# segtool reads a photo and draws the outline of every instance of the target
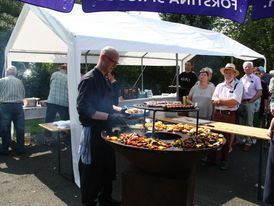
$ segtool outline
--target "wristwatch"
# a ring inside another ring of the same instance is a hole
[[[220,105],[220,99],[218,99],[217,104]]]

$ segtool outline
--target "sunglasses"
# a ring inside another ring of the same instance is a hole
[[[111,58],[109,56],[105,55],[109,61],[111,61],[113,64],[118,65],[119,63]]]
[[[253,73],[256,75],[260,75],[262,73],[257,72]]]

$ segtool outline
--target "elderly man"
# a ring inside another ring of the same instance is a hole
[[[25,90],[22,81],[15,77],[17,73],[17,69],[13,66],[7,69],[7,76],[1,79],[0,80],[0,111],[2,111],[2,146],[0,149],[0,154],[7,155],[9,154],[9,150],[8,150],[11,138],[11,122],[13,122],[16,132],[16,140],[17,144],[15,152],[20,154],[24,154],[24,124],[25,126],[23,107],[22,109],[23,103],[23,99],[25,95]]]
[[[214,114],[213,112],[212,120],[217,121],[229,123],[235,123],[236,117],[236,112],[241,102],[243,94],[243,87],[242,83],[235,78],[239,75],[239,72],[232,63],[228,63],[225,67],[220,69],[220,72],[224,75],[225,81],[217,85],[212,97],[212,103],[215,107]],[[226,139],[227,143],[223,146],[222,151],[220,169],[224,170],[228,169],[228,160],[229,152],[231,145],[234,136],[225,132],[224,136]],[[209,154],[208,159],[211,163],[216,163],[216,152],[213,153]]]
[[[111,198],[112,188],[112,180],[116,177],[115,164],[115,154],[113,150],[101,137],[101,131],[105,130],[109,130],[112,126],[125,124],[125,121],[116,113],[121,113],[125,115],[125,110],[119,107],[113,105],[112,97],[113,97],[111,84],[106,78],[106,73],[111,73],[118,63],[119,57],[119,53],[113,48],[108,46],[102,49],[97,65],[92,70],[85,74],[78,87],[79,93],[77,100],[77,108],[80,121],[83,126],[80,148],[80,153],[81,157],[79,161],[79,166],[82,200],[82,204],[86,206],[93,206],[97,205],[97,198],[98,198],[100,206],[111,206],[120,205],[120,202]]]
[[[242,83],[244,87],[244,98],[240,106],[238,111],[237,116],[239,123],[239,124],[244,125],[253,126],[253,122],[255,109],[255,101],[262,96],[262,87],[260,78],[253,74],[253,63],[251,62],[244,62],[243,65],[244,70],[245,74],[240,80]],[[241,144],[244,144],[243,150],[245,151],[249,151],[253,142],[251,138],[249,137],[237,137],[237,142]]]

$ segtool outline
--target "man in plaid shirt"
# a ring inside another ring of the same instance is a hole
[[[50,80],[50,90],[49,95],[47,101],[47,108],[45,122],[52,122],[54,121],[57,114],[58,113],[60,117],[61,120],[68,120],[69,118],[68,99],[68,95],[67,74],[67,66],[68,65],[65,64],[61,65],[59,71],[53,73]],[[52,133],[46,130],[45,133],[45,142],[46,144],[50,144],[51,140],[50,141],[51,134]]]

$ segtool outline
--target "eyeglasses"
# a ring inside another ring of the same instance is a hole
[[[105,55],[109,61],[111,61],[113,64],[118,65],[119,63],[111,58],[109,56]]]

